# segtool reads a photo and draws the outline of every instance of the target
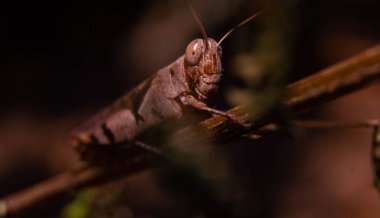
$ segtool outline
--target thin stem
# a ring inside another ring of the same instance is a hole
[[[318,120],[293,120],[289,122],[289,125],[304,128],[318,129],[335,128],[374,128],[374,127],[379,125],[379,121],[376,119],[372,119],[374,120],[362,121],[356,121],[352,122],[348,121],[338,121]]]

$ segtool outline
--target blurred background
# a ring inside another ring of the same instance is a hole
[[[77,155],[63,143],[63,135],[71,127],[113,101],[159,69],[171,63],[183,54],[188,43],[201,35],[185,1],[168,0],[152,1],[145,0],[132,2],[111,0],[79,1],[2,1],[0,7],[0,197],[4,196],[27,187],[80,164]],[[225,192],[222,197],[212,194],[211,201],[202,200],[196,195],[189,197],[187,188],[195,184],[190,179],[175,188],[167,186],[181,175],[166,169],[147,170],[95,190],[86,190],[67,206],[61,202],[27,217],[247,217],[301,218],[322,217],[336,218],[377,217],[380,213],[380,199],[374,187],[370,158],[371,130],[324,130],[314,131],[297,129],[286,133],[275,133],[257,141],[226,145],[219,151],[212,150],[200,151],[206,160],[211,155],[219,156],[209,169],[206,162],[198,162],[207,174],[219,169],[223,176],[206,179],[210,187],[218,187],[215,192]],[[223,42],[223,75],[219,90],[207,103],[213,107],[225,110],[250,98],[253,112],[260,114],[272,109],[278,102],[286,84],[297,80],[362,51],[378,43],[380,35],[380,2],[373,0],[266,1],[252,0],[192,0],[209,37],[218,40],[231,28],[257,11],[265,9],[260,17],[237,30]],[[300,116],[305,119],[364,120],[380,117],[380,85],[375,85],[344,97]],[[92,212],[77,216],[74,208],[85,201]],[[99,195],[111,197],[97,200]],[[232,174],[234,181],[228,179]]]

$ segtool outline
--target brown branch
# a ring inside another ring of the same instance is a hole
[[[24,214],[35,207],[45,203],[49,200],[62,195],[69,195],[82,187],[100,184],[125,176],[152,166],[158,164],[154,164],[156,158],[151,156],[140,156],[130,160],[114,164],[110,163],[107,167],[101,166],[88,166],[62,173],[50,179],[35,185],[25,190],[7,197],[0,201],[0,217],[16,217],[20,214]]]
[[[370,49],[353,57],[292,84],[287,87],[286,93],[284,99],[284,105],[296,112],[300,112],[311,109],[325,103],[349,93],[376,81],[380,78],[380,44]],[[38,204],[45,203],[54,196],[65,194],[82,187],[106,182],[121,176],[126,176],[145,167],[149,164],[154,166],[156,163],[153,158],[136,157],[136,159],[122,164],[101,167],[91,166],[78,170],[66,172],[23,191],[0,200],[0,217],[4,217],[7,215],[14,215],[31,208]],[[232,136],[245,132],[239,126],[233,125],[224,117],[213,117],[195,125],[198,129],[218,140],[224,139],[226,135]],[[190,127],[181,130],[174,134],[184,140],[189,139],[198,133]],[[247,113],[242,106],[230,109],[230,113],[243,119],[247,119]],[[273,121],[267,118],[262,118],[252,121],[256,124],[255,128],[256,130]]]
[[[299,81],[288,86],[287,92],[285,98],[285,104],[297,112],[313,108],[317,106],[342,96],[348,93],[363,87],[379,79],[380,75],[380,45],[376,45],[360,54],[332,66],[313,75]]]

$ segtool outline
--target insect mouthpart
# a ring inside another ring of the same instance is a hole
[[[205,99],[211,94],[217,91],[219,82],[220,80],[220,74],[213,74],[209,75],[205,74],[203,75],[201,75],[199,79],[200,80],[198,84],[197,83],[196,91],[199,96],[204,99]]]

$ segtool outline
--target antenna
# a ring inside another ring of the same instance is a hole
[[[206,46],[206,50],[208,48],[208,44],[207,39],[208,38],[204,27],[197,14],[194,7],[191,3],[190,1],[188,4],[191,12],[194,18],[202,33],[205,46]]]
[[[231,29],[221,38],[217,44],[218,47],[233,31],[247,23],[252,20],[256,17],[262,13],[262,11],[260,11],[256,13],[246,19],[240,23],[236,26]]]

